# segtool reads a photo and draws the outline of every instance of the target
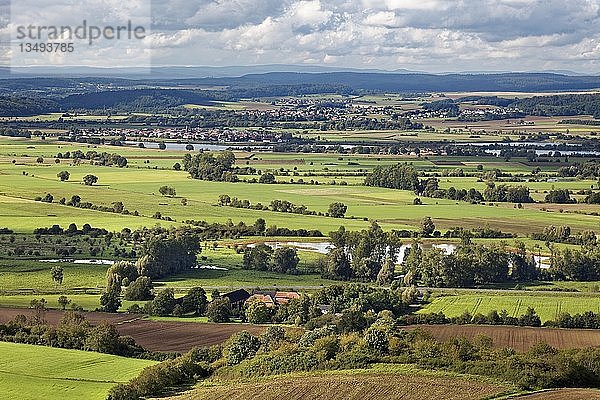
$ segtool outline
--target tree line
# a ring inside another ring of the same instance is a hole
[[[499,202],[528,203],[534,202],[529,193],[529,188],[522,186],[508,186],[503,184],[497,185],[492,181],[488,182],[484,194],[473,188],[468,190],[464,189],[457,189],[453,187],[446,189],[439,188],[439,179],[433,177],[420,180],[418,172],[413,166],[406,164],[397,164],[386,166],[378,166],[370,173],[366,177],[364,183],[367,186],[372,186],[414,191],[418,195],[436,198],[445,198],[453,200],[467,201],[473,203],[477,203],[482,201]]]

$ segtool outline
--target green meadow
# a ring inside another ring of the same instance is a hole
[[[551,225],[570,225],[575,231],[598,228],[597,217],[568,212],[583,209],[581,205],[560,205],[563,212],[543,210],[543,205],[537,204],[517,210],[513,204],[475,205],[443,199],[423,199],[423,206],[413,206],[414,192],[360,186],[364,173],[377,165],[407,161],[424,171],[440,171],[457,166],[436,165],[434,160],[363,156],[340,156],[329,154],[261,154],[250,159],[243,153],[239,154],[238,166],[250,165],[262,171],[275,170],[289,174],[278,178],[283,183],[272,185],[240,183],[209,182],[190,179],[186,172],[170,169],[174,163],[181,160],[184,152],[161,152],[157,150],[64,144],[20,141],[8,142],[4,140],[0,142],[0,227],[8,227],[18,232],[31,232],[35,227],[86,223],[111,230],[145,226],[178,224],[186,220],[227,221],[252,223],[258,218],[265,218],[267,225],[319,229],[325,234],[343,224],[350,230],[362,229],[375,219],[386,229],[415,229],[423,217],[430,216],[441,230],[460,225],[474,227],[485,223],[494,228],[526,233]],[[317,212],[326,212],[330,203],[340,201],[349,206],[345,220],[322,217],[220,207],[215,204],[221,193],[267,205],[273,200],[278,199],[304,205]],[[90,149],[117,152],[131,158],[129,168],[104,167],[86,164],[74,165],[63,159],[56,165],[52,154],[78,149],[86,151]],[[120,200],[130,212],[138,211],[140,217],[75,208],[58,204],[61,198],[69,199],[74,195],[98,205],[110,206]],[[597,183],[592,181],[530,182],[533,197],[543,198],[543,192],[555,187],[576,190],[588,188]],[[472,178],[441,177],[441,187],[471,188],[484,189],[484,183]],[[161,196],[157,189],[166,183],[176,189],[177,195],[173,198]],[[82,177],[93,173],[100,179],[95,186],[83,186]],[[54,204],[34,202],[35,197],[53,194]],[[64,169],[72,173],[68,182],[61,182],[55,175]],[[495,158],[479,160],[491,169],[502,163]],[[319,185],[290,183],[290,179],[317,180]],[[177,221],[173,223],[151,218],[158,212]],[[511,161],[506,166],[515,170],[526,171],[525,165]],[[600,211],[599,206],[584,206],[586,212]],[[348,182],[346,186],[328,184],[334,180]],[[477,164],[471,161],[463,167],[474,170]],[[37,156],[45,157],[42,164],[34,162]],[[187,199],[187,206],[181,205],[182,198]],[[18,157],[13,165],[12,156]]]
[[[493,310],[499,311],[506,310],[510,316],[518,317],[526,312],[528,307],[534,308],[542,321],[553,320],[561,313],[567,313],[574,314],[589,311],[600,313],[600,297],[596,295],[571,294],[567,293],[530,294],[524,293],[512,294],[505,293],[491,293],[444,295],[434,298],[432,302],[419,311],[419,313],[433,313],[442,312],[448,317],[455,317],[467,312],[473,315],[477,313],[486,314]]]
[[[40,399],[49,400],[103,400],[112,386],[130,379],[138,375],[143,368],[153,365],[154,361],[127,358],[98,353],[21,344],[0,342],[0,391],[2,398],[14,400],[36,400]]]

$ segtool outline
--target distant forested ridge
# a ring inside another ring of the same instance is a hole
[[[53,111],[58,111],[60,107],[58,103],[55,101],[43,98],[9,95],[7,96],[0,96],[0,116],[5,117],[12,116],[19,117],[36,115]]]
[[[600,118],[600,94],[564,94],[566,95],[538,96],[531,98],[518,100],[511,105],[521,110],[529,115],[550,116],[556,116],[591,115],[595,118]]]
[[[208,96],[204,93],[186,90],[166,89],[127,89],[125,90],[118,90],[104,91],[82,94],[71,95],[62,100],[61,104],[64,108],[71,109],[96,109],[100,108],[133,109],[147,110],[153,108],[167,108],[180,106],[186,104],[193,104],[208,105],[212,104],[212,97]]]
[[[213,101],[236,101],[240,99],[332,93],[344,95],[355,95],[363,93],[421,93],[461,91],[535,92],[539,93],[582,90],[588,90],[600,87],[600,76],[571,76],[547,73],[465,74],[434,75],[430,74],[371,73],[353,72],[310,73],[277,72],[233,77],[185,79],[148,79],[96,78],[22,78],[0,79],[0,116],[27,116],[45,113],[84,109],[113,109],[119,111],[157,111],[189,104],[211,105]],[[600,118],[600,94],[566,94],[525,99],[506,99],[495,96],[463,98],[457,101],[445,100],[425,107],[433,110],[442,108],[457,112],[457,103],[470,100],[477,104],[516,108],[532,115],[567,115],[590,114]],[[101,86],[116,88],[109,90],[100,90]],[[191,90],[190,87],[205,88]]]

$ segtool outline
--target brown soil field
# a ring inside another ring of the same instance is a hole
[[[490,337],[493,341],[494,346],[499,347],[510,347],[521,352],[529,350],[532,346],[540,342],[545,342],[553,347],[561,349],[593,347],[600,347],[600,330],[568,329],[539,328],[527,327],[488,326],[464,325],[424,325],[420,327],[430,332],[436,340],[444,341],[451,338],[460,337],[473,338],[478,335],[484,335]],[[408,329],[415,329],[414,325]]]
[[[207,346],[225,342],[232,334],[246,330],[254,334],[258,334],[264,331],[265,327],[247,324],[226,324],[204,323],[182,322],[162,322],[141,319],[128,323],[124,323],[117,326],[120,333],[134,338],[136,342],[146,349],[154,351],[172,352],[185,352],[196,346]]]
[[[255,334],[260,334],[266,327],[247,324],[226,324],[183,322],[163,322],[147,320],[138,315],[124,314],[114,314],[95,312],[85,312],[84,314],[91,324],[97,324],[103,320],[116,325],[120,334],[133,337],[136,342],[147,350],[166,352],[185,352],[196,346],[207,346],[222,343],[228,339],[232,334],[245,330]],[[0,313],[0,323],[5,323],[11,320],[16,316],[20,314],[33,317],[34,313],[33,309],[1,308]],[[48,310],[45,315],[45,319],[48,324],[55,325],[59,323],[64,313],[58,310]]]
[[[246,330],[256,335],[264,331],[266,327],[248,324],[221,324],[209,323],[152,321],[143,318],[139,315],[92,312],[83,313],[91,324],[97,324],[103,320],[116,325],[121,335],[132,336],[138,344],[151,351],[178,352],[185,352],[196,346],[207,346],[222,343],[235,333]],[[418,327],[429,331],[435,339],[442,341],[461,336],[472,338],[482,334],[490,337],[496,347],[511,347],[518,351],[526,351],[538,342],[545,342],[556,348],[571,348],[600,347],[600,330],[562,329],[518,327],[461,325],[422,325]],[[0,308],[0,323],[6,323],[19,314],[34,316],[34,309]],[[47,310],[44,319],[51,325],[58,324],[65,312],[57,310]],[[405,329],[415,329],[417,326],[410,326]]]
[[[556,389],[524,396],[515,397],[516,399],[529,400],[600,400],[600,390],[590,389]]]
[[[349,372],[345,373],[327,375],[323,374],[269,379],[255,383],[244,383],[226,384],[201,388],[170,399],[175,400],[248,400],[252,399],[269,400],[311,400],[315,399],[324,400],[418,400],[422,399],[471,400],[486,398],[504,392],[507,388],[497,384],[477,382],[460,378],[393,374],[393,373],[353,374]]]

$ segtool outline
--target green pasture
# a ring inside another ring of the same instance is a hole
[[[86,288],[103,288],[106,284],[106,271],[108,267],[104,265],[61,263],[60,264],[40,262],[32,260],[0,260],[0,290],[5,291],[26,290],[49,291],[47,292],[60,291],[69,291]],[[62,284],[58,285],[53,282],[51,275],[51,268],[56,265],[62,265],[64,272],[64,279]]]
[[[3,398],[14,400],[78,400],[82,399],[93,400],[103,400],[112,386],[129,380],[136,376],[146,367],[157,364],[153,361],[134,359],[98,353],[21,344],[0,342],[0,392]]]
[[[351,231],[367,227],[371,219],[377,221],[386,229],[417,229],[423,217],[430,216],[441,230],[456,226],[477,227],[486,224],[493,228],[522,233],[542,230],[547,225],[570,225],[574,231],[599,228],[598,217],[567,212],[578,210],[598,212],[600,207],[595,205],[560,205],[560,209],[537,204],[518,209],[512,204],[476,205],[448,200],[424,198],[422,206],[413,206],[414,192],[361,186],[364,174],[378,165],[407,161],[422,171],[442,173],[444,169],[458,168],[473,172],[481,163],[485,170],[499,168],[516,173],[527,173],[533,168],[517,160],[505,162],[494,157],[471,159],[456,157],[411,158],[394,156],[318,154],[238,153],[238,166],[248,165],[263,171],[283,170],[290,176],[278,176],[279,182],[319,180],[320,185],[281,183],[273,185],[239,183],[209,182],[190,179],[186,172],[172,170],[172,165],[180,160],[184,152],[60,143],[55,141],[28,140],[9,140],[0,138],[0,227],[8,227],[18,232],[30,232],[37,227],[58,224],[65,226],[73,222],[80,226],[86,223],[111,230],[158,225],[166,226],[177,225],[186,220],[205,220],[209,222],[242,221],[251,225],[257,218],[264,218],[268,225],[293,228],[318,229],[325,234],[343,225]],[[274,199],[286,200],[314,211],[325,213],[330,203],[340,201],[348,206],[346,219],[341,219],[216,206],[220,194],[267,205]],[[130,168],[101,167],[84,163],[74,166],[67,159],[55,164],[53,154],[77,149],[117,152],[130,158]],[[74,195],[80,195],[83,201],[109,207],[115,202],[122,201],[129,212],[138,211],[139,216],[126,215],[82,209],[57,204],[61,198],[69,199]],[[553,182],[523,182],[531,188],[533,198],[543,199],[545,191],[555,188],[578,190],[597,186],[597,182],[572,180]],[[441,187],[471,188],[485,189],[485,184],[473,178],[441,177]],[[164,183],[173,186],[178,194],[173,198],[161,196],[157,191]],[[88,174],[94,174],[100,179],[95,186],[84,186],[81,179]],[[42,197],[48,192],[54,196],[53,204],[32,201],[38,196]],[[68,182],[60,182],[56,175],[63,170],[72,174]],[[178,222],[169,222],[152,218],[158,212]],[[333,180],[349,182],[347,186],[327,184]],[[41,165],[35,162],[36,155],[43,155],[45,161]],[[181,204],[182,197],[187,199],[187,207]]]
[[[554,320],[559,314],[564,312],[572,314],[590,311],[600,314],[600,295],[589,295],[565,293],[532,294],[522,293],[517,294],[501,293],[480,293],[476,294],[443,295],[434,298],[432,302],[420,310],[419,313],[431,313],[442,312],[449,317],[459,316],[466,311],[473,315],[477,313],[486,314],[493,310],[499,311],[506,310],[510,316],[517,317],[525,313],[528,307],[533,307],[543,322],[549,320]]]
[[[37,227],[58,224],[66,226],[72,222],[81,225],[85,223],[117,231],[124,227],[135,228],[157,224],[168,226],[174,223],[150,218],[157,212],[174,219],[179,223],[186,220],[205,220],[210,222],[241,221],[251,224],[258,218],[264,218],[268,224],[292,228],[318,229],[325,233],[344,225],[351,230],[368,227],[368,220],[377,220],[386,229],[414,229],[426,215],[432,217],[440,230],[456,226],[481,226],[483,221],[491,227],[518,232],[529,232],[542,229],[548,225],[568,225],[577,230],[598,229],[598,219],[592,216],[544,211],[537,208],[516,209],[513,204],[500,204],[493,207],[441,199],[424,198],[422,206],[413,206],[414,192],[359,186],[280,184],[273,185],[200,181],[190,179],[186,172],[167,170],[124,169],[83,165],[66,167],[62,165],[26,166],[2,164],[0,168],[0,224],[20,232],[30,232]],[[326,212],[330,203],[340,201],[348,206],[346,220],[306,215],[289,214],[216,206],[217,200],[221,193],[267,205],[274,199],[286,200],[318,212]],[[83,200],[110,207],[115,201],[122,201],[129,212],[138,211],[139,217],[76,208],[57,204],[60,198],[70,199],[74,195],[79,195]],[[161,196],[157,188],[167,183],[176,189],[178,195],[173,198]],[[99,177],[99,183],[93,186],[86,186],[81,183],[83,176],[91,173]],[[51,192],[56,202],[51,204],[32,201],[37,195],[42,197]],[[69,182],[60,182],[56,176],[63,168],[72,173]],[[187,207],[181,204],[182,197],[188,199]],[[589,206],[591,210],[600,210],[598,206]]]
[[[0,291],[7,295],[0,297],[0,306],[11,307],[28,307],[31,300],[43,297],[48,301],[48,307],[59,308],[57,298],[64,293],[74,303],[88,310],[93,310],[99,306],[99,292],[106,286],[106,273],[108,266],[104,265],[64,263],[46,263],[33,260],[18,259],[14,260],[0,260]],[[208,269],[192,269],[154,282],[156,289],[171,287],[184,294],[189,288],[199,286],[209,290],[216,287],[225,291],[242,287],[250,289],[256,288],[269,289],[301,288],[314,289],[329,285],[335,281],[322,279],[315,263],[322,255],[305,251],[298,251],[300,262],[298,268],[302,271],[302,275],[284,275],[266,271],[241,270],[242,254],[236,253],[233,249],[221,246],[216,249],[206,245],[200,254],[203,258],[198,261],[199,265],[226,268],[226,270]],[[63,284],[53,283],[51,276],[51,268],[56,265],[62,265],[64,272]],[[122,309],[129,307],[133,302],[124,301]],[[304,239],[292,239],[298,241]]]

